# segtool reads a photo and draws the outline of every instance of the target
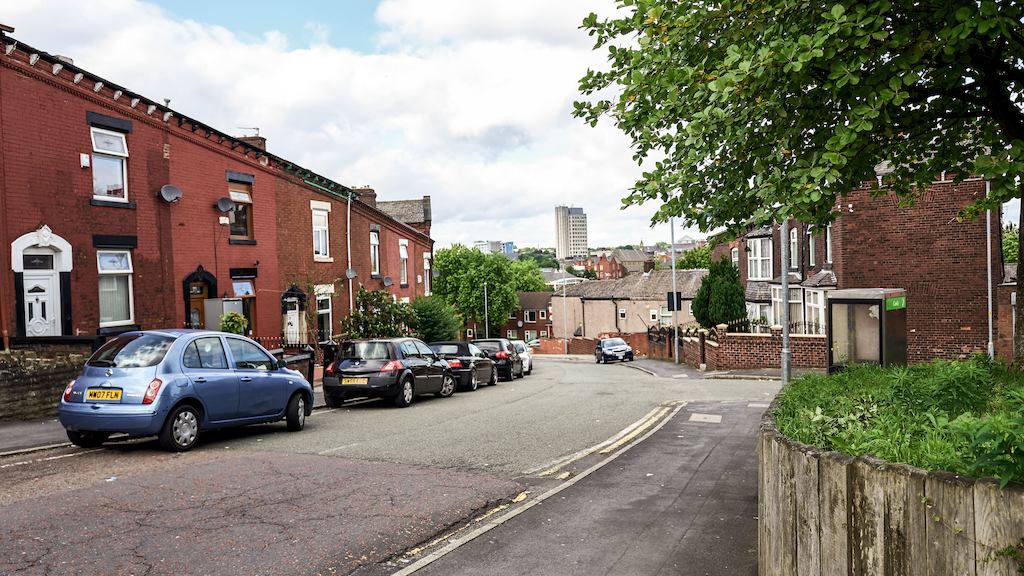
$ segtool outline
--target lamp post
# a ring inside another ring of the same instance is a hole
[[[670,218],[670,255],[672,275],[672,317],[674,329],[674,363],[679,364],[679,335],[677,314],[678,314],[679,301],[677,289],[676,262],[676,251],[674,237],[674,218]]]
[[[790,332],[789,275],[790,258],[789,249],[789,234],[788,217],[783,217],[780,233],[781,252],[780,256],[782,273],[781,280],[782,302],[782,340],[780,364],[781,368],[781,382],[784,387],[790,382]]]
[[[564,354],[568,356],[568,340],[567,323],[566,300],[566,288],[567,282],[563,280],[562,284],[563,292],[562,306],[563,310],[563,336]]]
[[[486,280],[483,284],[484,290],[485,326],[485,338],[489,338],[489,321],[488,298],[487,283]]]

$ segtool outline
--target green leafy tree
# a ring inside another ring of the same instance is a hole
[[[546,249],[521,249],[519,253],[520,260],[534,261],[541,268],[553,268],[557,269],[559,265],[554,252]]]
[[[837,199],[875,177],[875,167],[886,161],[892,169],[884,183],[906,205],[945,171],[960,179],[976,175],[991,181],[991,192],[963,210],[963,218],[1021,195],[1018,183],[1024,175],[1024,108],[1020,105],[1024,82],[1024,3],[989,0],[953,0],[931,3],[836,0],[825,2],[786,0],[701,2],[670,0],[622,0],[619,12],[605,20],[591,14],[582,22],[598,49],[607,51],[608,68],[588,71],[579,84],[585,100],[575,103],[575,115],[594,125],[605,116],[633,140],[636,161],[651,160],[624,203],[661,202],[655,222],[676,216],[705,231],[721,226],[733,228],[777,222],[786,217],[821,226],[834,219]],[[1015,361],[1024,364],[1024,306],[1017,308]],[[1024,302],[1024,282],[1020,282],[1017,296]]]
[[[677,259],[676,265],[677,269],[705,269],[709,268],[711,262],[710,251],[710,247],[704,246],[685,251],[682,256]]]
[[[491,333],[496,334],[511,312],[518,308],[517,289],[522,285],[516,280],[511,261],[499,254],[483,254],[478,250],[470,249],[462,245],[456,245],[451,248],[436,250],[432,266],[439,274],[433,285],[433,291],[456,309],[463,319],[483,322],[485,318],[485,283],[487,296],[487,310]]]
[[[703,278],[700,286],[692,302],[692,312],[696,320],[702,327],[710,329],[720,324],[729,324],[731,330],[741,330],[746,328],[746,317],[745,296],[737,268],[726,258],[710,263],[708,274]]]
[[[515,284],[515,288],[517,292],[526,292],[549,291],[550,287],[546,283],[538,265],[535,261],[525,260],[509,261]]]
[[[413,301],[412,306],[415,313],[415,321],[413,325],[413,329],[417,336],[427,342],[441,341],[454,339],[459,332],[462,322],[454,308],[441,297],[433,296],[429,297],[420,297]]]
[[[1002,249],[1003,261],[1007,263],[1018,262],[1020,253],[1019,238],[1019,228],[1012,225],[1008,225],[1003,228],[1002,233]]]
[[[408,336],[411,328],[416,322],[415,312],[410,304],[395,301],[391,293],[383,290],[368,291],[360,287],[355,300],[355,308],[351,314],[343,319],[341,323],[342,331],[347,338],[380,338]]]

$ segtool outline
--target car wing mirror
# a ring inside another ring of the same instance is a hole
[[[279,369],[283,369],[288,367],[286,360],[282,359],[281,359],[277,361],[276,368]]]

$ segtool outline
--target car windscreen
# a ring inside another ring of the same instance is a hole
[[[429,346],[436,354],[443,355],[457,355],[462,353],[459,345],[455,344],[433,344]]]
[[[341,359],[382,360],[390,359],[390,351],[387,342],[346,342],[341,344],[337,357]]]
[[[496,352],[502,349],[500,342],[496,341],[474,341],[475,345],[482,350],[486,352]]]
[[[602,346],[605,347],[622,346],[626,345],[625,341],[620,338],[614,338],[612,339],[607,339],[602,342]]]
[[[518,342],[514,342],[513,344],[516,349],[516,351],[522,353],[522,352],[526,352],[527,348],[525,344],[525,343]]]
[[[117,337],[107,343],[94,353],[87,363],[89,366],[100,367],[132,368],[149,367],[160,363],[176,338],[167,335],[147,334],[138,334]]]

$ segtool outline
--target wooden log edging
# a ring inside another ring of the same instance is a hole
[[[928,576],[1012,576],[1024,565],[1024,487],[1013,484],[1001,490],[996,481],[928,471],[867,456],[857,457],[826,451],[788,439],[776,430],[773,416],[775,402],[762,419],[758,440],[759,475],[758,576],[881,576],[885,575]],[[1005,553],[1017,548],[1018,556]]]

